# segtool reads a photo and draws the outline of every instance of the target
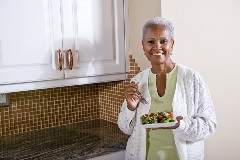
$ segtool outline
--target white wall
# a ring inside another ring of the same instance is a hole
[[[150,64],[146,58],[142,49],[142,45],[141,40],[142,40],[142,36],[141,32],[143,24],[148,20],[154,17],[162,15],[161,14],[161,1],[159,0],[129,0],[129,23],[130,43],[130,52],[136,60],[136,61],[140,67],[141,71],[150,66]]]
[[[201,74],[208,85],[215,106],[219,127],[215,135],[206,140],[205,153],[205,160],[240,160],[240,122],[239,118],[240,108],[240,62],[240,0],[203,0],[199,1],[187,0],[162,0],[162,16],[172,21],[175,27],[175,44],[173,54],[173,59],[178,63],[184,64],[197,70]]]

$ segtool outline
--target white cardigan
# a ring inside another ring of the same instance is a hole
[[[204,140],[214,133],[217,127],[217,123],[214,109],[212,101],[210,95],[209,91],[205,83],[199,74],[195,71],[182,65],[178,65],[178,71],[176,87],[175,93],[173,99],[172,105],[173,109],[173,113],[175,117],[182,116],[183,120],[180,121],[180,125],[177,129],[173,129],[174,137],[180,160],[204,160]],[[151,98],[149,93],[148,84],[148,80],[150,68],[149,68],[141,72],[131,79],[133,82],[139,82],[139,89],[149,104],[145,104],[139,103],[138,109],[131,111],[127,108],[127,104],[126,100],[124,100],[118,119],[118,125],[121,130],[125,133],[131,135],[129,139],[127,144],[126,151],[125,160],[146,160],[146,129],[140,126],[141,123],[140,116],[144,114],[148,114],[151,104]]]

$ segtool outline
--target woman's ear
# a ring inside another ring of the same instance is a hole
[[[176,41],[172,40],[172,44],[171,48],[173,48],[174,44],[174,42]]]
[[[174,44],[174,40],[172,40],[171,51],[170,55],[172,55],[172,52]]]

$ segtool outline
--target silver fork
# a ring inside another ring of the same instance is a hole
[[[140,97],[140,102],[144,104],[148,104],[148,103],[145,98],[143,98],[139,90],[137,88],[137,93]],[[135,84],[135,82],[133,80],[131,83]]]

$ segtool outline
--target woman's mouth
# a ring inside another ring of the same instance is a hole
[[[163,52],[157,52],[159,53],[154,53],[151,55],[156,56],[160,56],[164,54]]]

